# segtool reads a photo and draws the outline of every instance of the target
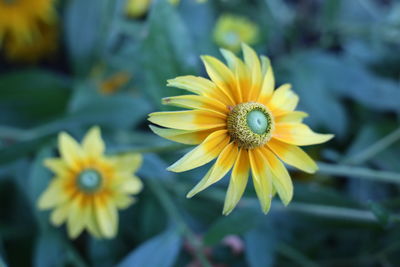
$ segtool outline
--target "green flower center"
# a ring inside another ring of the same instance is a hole
[[[267,129],[268,125],[268,119],[267,117],[262,111],[258,110],[251,110],[247,115],[247,123],[249,127],[254,133],[262,135],[263,134],[264,134]]]
[[[237,105],[233,108],[228,116],[227,126],[230,137],[241,147],[247,149],[252,149],[263,145],[269,141],[271,137],[274,126],[274,122],[270,111],[263,104],[252,102],[245,103],[242,103]]]
[[[230,45],[234,45],[238,43],[239,41],[240,43],[240,41],[239,37],[237,33],[233,31],[230,31],[226,33],[224,37],[225,42]]]
[[[77,180],[77,184],[80,189],[85,192],[90,193],[97,191],[101,186],[102,182],[102,178],[100,173],[97,171],[93,169],[86,169],[79,174]]]

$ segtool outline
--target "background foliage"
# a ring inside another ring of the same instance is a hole
[[[393,0],[209,0],[201,5],[193,0],[183,0],[176,7],[163,0],[154,1],[148,13],[137,20],[124,15],[124,1],[106,0],[59,0],[58,9],[61,21],[59,51],[54,58],[36,65],[14,64],[1,58],[0,73],[0,266],[161,266],[291,266],[397,266],[400,261],[399,193],[400,175],[400,133],[399,123],[400,103],[400,2]],[[270,57],[279,83],[290,82],[300,97],[300,109],[312,114],[306,121],[315,129],[336,134],[336,138],[326,144],[306,149],[320,162],[320,171],[313,176],[291,171],[295,184],[295,200],[286,208],[276,202],[267,216],[261,214],[251,185],[238,207],[230,216],[224,217],[221,213],[228,178],[190,200],[184,196],[207,169],[203,168],[181,174],[168,173],[165,168],[190,148],[164,140],[150,133],[146,119],[148,112],[167,109],[161,103],[161,97],[182,94],[180,90],[166,87],[166,79],[185,74],[206,76],[198,55],[207,54],[221,57],[212,39],[212,32],[217,18],[224,12],[246,16],[260,26],[260,41],[255,47],[257,51]],[[64,129],[79,139],[91,125],[100,125],[110,153],[133,151],[144,152],[144,164],[138,173],[146,185],[137,203],[121,213],[118,237],[110,241],[96,240],[85,234],[75,241],[68,240],[64,228],[53,228],[48,221],[48,213],[38,211],[35,203],[51,178],[51,173],[43,167],[42,160],[54,153],[56,133]],[[101,93],[102,84],[117,73],[124,73],[129,79],[112,94]]]

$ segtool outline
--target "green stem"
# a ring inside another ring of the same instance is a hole
[[[400,184],[400,175],[399,173],[384,171],[373,170],[368,168],[348,166],[346,165],[331,164],[320,162],[318,162],[319,169],[318,173],[341,176],[345,176],[361,178],[375,181],[384,182],[389,182],[396,183]]]
[[[205,267],[212,267],[211,263],[208,260],[204,254],[202,245],[184,221],[166,190],[163,187],[162,183],[158,183],[153,179],[150,178],[147,180],[149,185],[152,189],[158,198],[160,203],[164,208],[170,217],[175,221],[185,237],[186,237],[188,241],[194,249],[196,256],[201,263]]]
[[[354,164],[361,164],[365,162],[369,159],[378,154],[400,139],[400,127],[388,135],[378,141],[350,158],[344,160],[343,163]]]

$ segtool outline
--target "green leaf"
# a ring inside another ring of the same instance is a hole
[[[65,20],[64,24],[65,28],[65,39],[70,61],[76,73],[83,76],[89,72],[91,67],[100,51],[100,42],[101,34],[105,34],[102,22],[104,18],[103,10],[105,9],[108,1],[102,0],[72,0],[68,2],[65,13]]]
[[[166,87],[166,81],[177,76],[188,74],[195,74],[198,57],[194,51],[190,35],[185,25],[173,6],[166,1],[156,1],[152,7],[150,14],[147,36],[143,41],[141,49],[139,49],[142,60],[143,72],[145,76],[146,86],[146,92],[152,100],[156,106],[161,107],[161,98],[168,96],[181,94],[182,90]]]
[[[0,110],[1,116],[0,123],[11,125],[15,125],[20,122],[30,125],[35,122],[46,120],[53,118],[64,112],[70,95],[70,90],[71,82],[67,77],[48,71],[38,69],[18,71],[0,75]]]
[[[275,230],[270,223],[266,221],[265,223],[257,227],[250,230],[244,235],[246,255],[246,259],[250,267],[265,267],[274,266],[274,262],[276,245],[276,241]]]
[[[220,242],[225,236],[233,234],[242,234],[246,232],[256,226],[260,221],[263,215],[259,211],[255,209],[245,208],[247,209],[239,209],[230,215],[225,217],[221,218],[214,223],[207,232],[204,237],[204,243],[207,245],[214,245]]]
[[[1,256],[0,257],[0,267],[7,267],[7,265],[4,260],[3,260]]]
[[[40,149],[35,159],[32,164],[29,177],[27,184],[27,191],[31,204],[31,206],[35,215],[41,230],[48,231],[53,228],[52,227],[49,222],[49,212],[44,211],[40,211],[37,207],[37,202],[40,196],[47,188],[53,176],[52,172],[43,165],[44,160],[53,156],[52,149],[50,146],[45,146],[41,149]]]
[[[176,259],[179,253],[181,245],[181,239],[177,230],[175,229],[170,229],[146,242],[129,254],[119,265],[119,267],[140,267],[147,266],[168,267],[173,266]]]
[[[44,144],[48,143],[52,138],[48,136],[44,136],[36,139],[25,141],[19,142],[9,146],[0,149],[0,165],[8,163],[18,159],[19,158],[27,155],[27,154],[35,152],[38,149]]]
[[[57,234],[49,232],[40,235],[37,241],[34,256],[34,267],[51,266],[60,267],[65,266],[66,262],[65,261],[65,257],[66,249],[63,244],[60,240],[60,238]]]
[[[385,225],[389,222],[390,216],[390,214],[388,210],[383,206],[378,203],[370,201],[368,205],[370,209],[375,216],[381,224]]]

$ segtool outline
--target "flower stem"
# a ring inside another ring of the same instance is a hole
[[[354,164],[361,164],[365,162],[369,159],[381,152],[397,141],[400,140],[400,127],[399,127],[391,133],[386,136],[370,146],[356,154],[344,160],[343,163]]]
[[[187,225],[178,211],[175,205],[170,197],[168,193],[163,187],[162,183],[157,183],[155,179],[149,178],[151,179],[147,179],[149,185],[155,194],[158,198],[160,203],[164,208],[168,214],[176,223],[183,234],[194,249],[196,256],[201,263],[203,267],[212,267],[211,263],[208,260],[204,254],[202,245],[191,230]]]
[[[367,168],[350,166],[337,164],[331,164],[320,162],[318,162],[319,170],[318,172],[320,173],[332,175],[345,176],[356,177],[375,181],[384,182],[389,182],[396,183],[400,184],[400,174],[395,172],[383,171],[374,170]]]

